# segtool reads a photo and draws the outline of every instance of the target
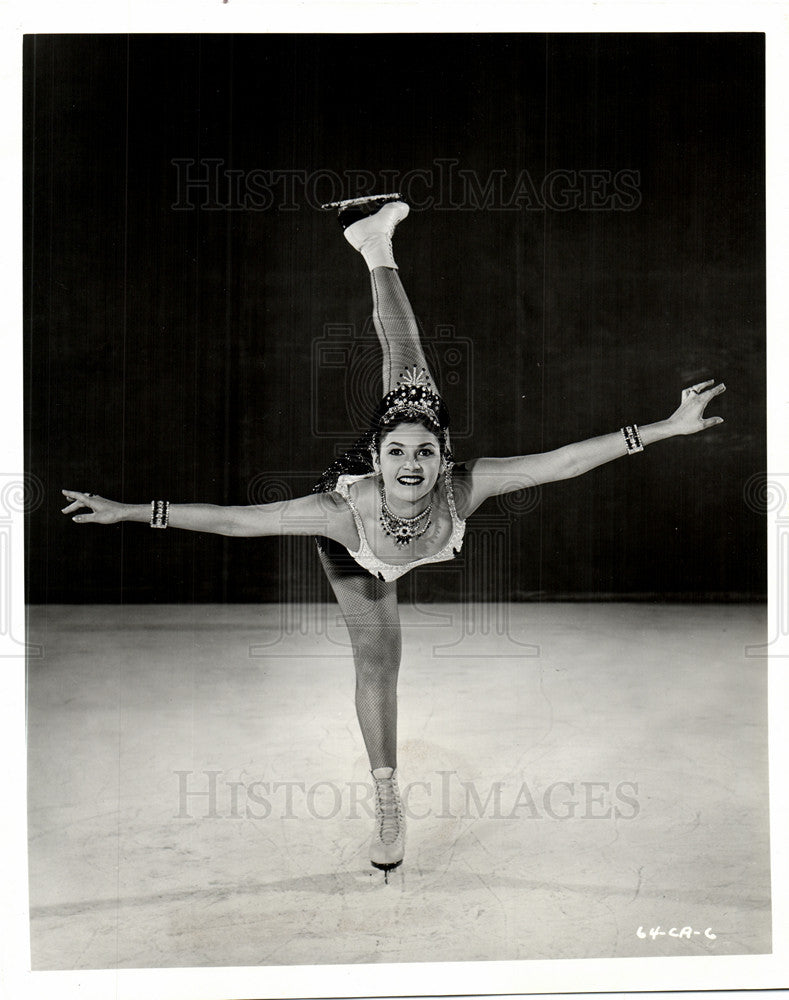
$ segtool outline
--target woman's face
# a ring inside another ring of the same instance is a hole
[[[388,500],[394,499],[413,503],[430,494],[437,480],[441,465],[441,456],[438,438],[424,426],[419,424],[403,423],[396,426],[386,433],[381,442],[379,459],[381,471]]]

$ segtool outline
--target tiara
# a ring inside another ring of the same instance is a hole
[[[411,416],[424,417],[439,427],[444,428],[449,425],[449,415],[441,398],[430,386],[430,381],[425,368],[419,369],[415,366],[400,373],[394,387],[383,399],[378,409],[378,422],[384,423],[394,416],[403,414]]]

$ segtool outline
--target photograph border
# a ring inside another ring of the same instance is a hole
[[[780,499],[767,505],[769,605],[768,615],[771,862],[773,894],[773,955],[736,956],[289,967],[31,972],[27,891],[25,734],[24,589],[24,528],[21,502],[11,521],[7,555],[13,570],[13,584],[4,606],[6,621],[1,637],[0,727],[7,761],[4,837],[5,887],[0,932],[0,991],[17,1000],[30,997],[213,998],[380,996],[383,983],[393,996],[498,995],[777,989],[789,984],[789,896],[789,862],[782,846],[789,824],[785,768],[789,760],[785,707],[789,702],[789,616],[785,594],[789,572],[785,538],[789,511]],[[629,32],[748,31],[766,34],[767,182],[768,494],[783,497],[782,480],[789,479],[787,437],[787,308],[785,292],[789,219],[786,187],[789,180],[784,110],[788,92],[789,24],[783,4],[577,3],[532,4],[366,3],[261,4],[250,0],[156,4],[143,0],[131,7],[77,1],[71,5],[15,0],[2,8],[3,86],[3,215],[6,249],[3,288],[8,333],[4,339],[3,378],[4,433],[0,439],[0,472],[7,484],[22,483],[25,460],[22,433],[23,262],[22,257],[22,35],[34,33],[358,33],[388,31],[395,20],[398,32]]]

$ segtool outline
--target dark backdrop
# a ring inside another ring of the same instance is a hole
[[[31,602],[244,602],[325,597],[309,539],[232,539],[127,525],[79,528],[59,514],[61,486],[123,499],[245,503],[307,492],[321,470],[360,427],[378,391],[366,271],[315,203],[367,188],[405,189],[415,208],[396,240],[401,271],[453,413],[456,457],[527,453],[670,415],[684,386],[708,377],[726,380],[728,391],[708,412],[727,418],[718,430],[662,443],[580,478],[483,507],[458,564],[424,568],[401,582],[418,599],[641,597],[652,599],[755,599],[766,592],[764,521],[749,500],[752,478],[765,468],[763,35],[265,36],[33,36],[26,38],[26,442],[28,471],[43,482],[46,500],[28,519],[27,582]],[[184,187],[187,170],[218,177],[203,189]]]

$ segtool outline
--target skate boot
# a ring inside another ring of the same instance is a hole
[[[405,820],[394,770],[390,768],[379,768],[371,771],[375,784],[375,827],[370,844],[370,857],[372,866],[384,872],[387,883],[388,873],[402,864],[404,854],[405,832]]]
[[[338,203],[338,217],[346,239],[353,248],[361,253],[371,271],[376,267],[385,267],[397,269],[392,250],[392,238],[395,228],[410,212],[409,206],[395,194],[359,199],[353,199],[347,202]]]

